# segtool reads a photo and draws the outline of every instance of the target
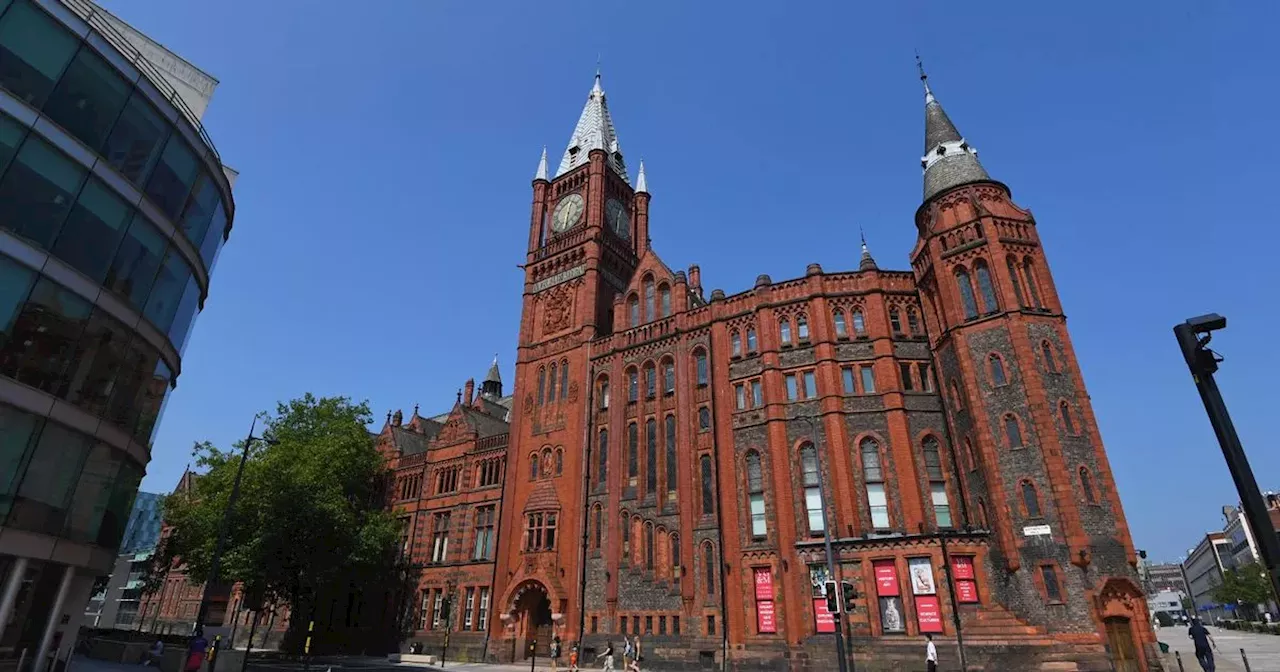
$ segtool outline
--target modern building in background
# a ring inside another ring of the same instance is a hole
[[[153,493],[138,492],[116,560],[111,573],[96,593],[92,595],[86,607],[84,625],[99,628],[136,627],[138,611],[142,595],[142,580],[160,537],[161,523],[161,496]]]
[[[181,373],[181,356],[194,320],[208,293],[210,272],[230,231],[234,212],[231,176],[199,121],[216,81],[188,63],[85,0],[0,0],[0,652],[26,651],[37,660],[53,650],[65,656],[96,578],[112,571],[166,399]]]
[[[1142,577],[1145,589],[1149,596],[1163,591],[1179,592],[1185,595],[1188,591],[1181,564],[1174,563],[1158,564],[1144,564],[1139,565],[1139,572]]]
[[[1222,583],[1225,565],[1224,558],[1230,558],[1231,541],[1221,532],[1210,532],[1189,552],[1182,565],[1189,595],[1193,604],[1193,612],[1207,623],[1213,623],[1222,618],[1232,618],[1234,614],[1234,604],[1230,610],[1213,597],[1213,590]]]

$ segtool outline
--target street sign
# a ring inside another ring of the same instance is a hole
[[[1048,536],[1052,534],[1050,525],[1037,525],[1033,526],[1027,526],[1023,528],[1024,537],[1044,536]]]

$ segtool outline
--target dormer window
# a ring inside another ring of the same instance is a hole
[[[939,156],[945,155],[947,149],[945,145],[939,145],[937,149]]]
[[[575,158],[580,149],[577,145],[573,145],[575,146],[570,147],[568,151],[571,159]]]

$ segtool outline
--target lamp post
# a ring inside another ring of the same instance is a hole
[[[205,624],[212,589],[219,582],[222,556],[225,549],[227,531],[235,504],[239,496],[243,473],[251,445],[255,441],[262,440],[271,445],[276,445],[278,441],[252,436],[256,426],[257,415],[254,416],[250,431],[243,444],[242,452],[233,485],[224,512],[210,565],[210,570],[197,611],[194,631],[201,631]]]
[[[819,472],[819,489],[821,508],[823,520],[823,534],[828,575],[828,583],[836,581],[836,576],[834,556],[831,538],[833,531],[829,518],[825,490],[822,486],[822,460],[816,430],[811,416],[797,416],[797,419],[803,420],[809,425],[811,442],[814,447],[814,454]],[[845,605],[841,612],[832,616],[838,620],[834,634],[839,672],[848,672],[848,661],[846,656],[843,633],[844,620],[842,616],[849,606]],[[835,584],[841,586],[844,584]]]

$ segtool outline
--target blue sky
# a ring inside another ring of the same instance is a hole
[[[1266,256],[1280,241],[1265,193],[1275,193],[1274,130],[1277,4],[1271,3],[829,3],[547,2],[181,2],[108,0],[108,8],[221,80],[205,120],[225,160],[240,171],[235,228],[221,258],[163,421],[144,489],[167,492],[176,482],[197,439],[227,445],[244,435],[254,412],[305,392],[368,399],[379,419],[390,409],[445,411],[467,377],[482,377],[495,351],[511,381],[533,172],[543,144],[555,158],[563,151],[601,55],[608,98],[630,164],[644,157],[653,198],[653,246],[674,269],[700,263],[705,287],[741,292],[762,272],[778,280],[802,275],[810,261],[832,270],[856,267],[860,226],[882,267],[906,269],[920,194],[923,102],[912,54],[919,47],[938,97],[994,176],[1035,212],[1136,543],[1158,559],[1174,559],[1221,522],[1220,506],[1236,501],[1233,485],[1170,331],[1172,324],[1202,312],[1219,311],[1231,320],[1213,344],[1228,357],[1219,379],[1262,486],[1280,489],[1280,454],[1270,441],[1280,357],[1273,344],[1280,273]]]

